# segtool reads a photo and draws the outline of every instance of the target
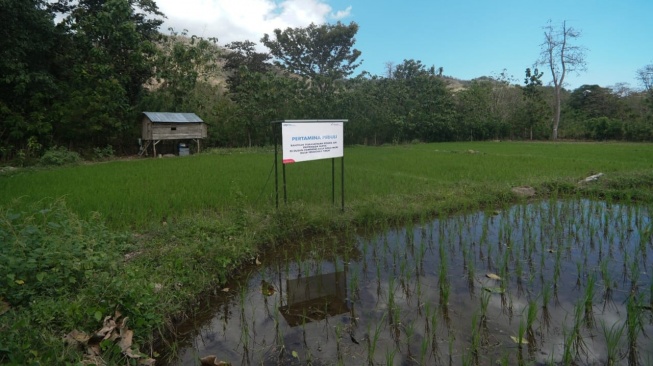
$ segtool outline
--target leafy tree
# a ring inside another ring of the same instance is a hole
[[[565,78],[569,72],[577,72],[585,70],[586,66],[585,55],[585,49],[581,46],[575,45],[572,43],[581,36],[581,33],[572,27],[568,27],[565,20],[558,29],[549,21],[548,25],[544,27],[544,36],[545,40],[541,45],[541,49],[540,64],[548,66],[552,76],[555,94],[555,104],[554,111],[552,140],[558,139],[558,128],[560,123],[562,90],[564,84]]]
[[[318,25],[312,24],[304,28],[275,29],[273,36],[265,34],[261,41],[270,51],[271,55],[276,59],[275,64],[284,68],[290,72],[297,74],[311,80],[321,91],[326,91],[333,81],[347,77],[361,64],[357,61],[362,53],[353,47],[355,42],[355,36],[358,30],[358,25],[353,22],[346,26],[339,22],[335,25],[329,24]]]
[[[6,158],[11,157],[15,150],[24,147],[30,137],[39,138],[42,142],[50,132],[52,127],[48,110],[58,92],[57,78],[52,74],[56,71],[53,61],[61,35],[55,28],[52,15],[46,8],[45,2],[41,0],[0,0],[0,74],[0,143],[1,147],[0,156]]]
[[[217,77],[220,71],[217,62],[221,52],[217,45],[217,38],[205,38],[195,36],[187,37],[186,31],[179,33],[170,28],[170,35],[163,37],[156,63],[157,67],[156,78],[159,83],[156,87],[158,94],[162,94],[168,101],[163,110],[175,112],[186,112],[186,101],[191,95],[198,81],[207,82]]]
[[[547,118],[547,106],[543,97],[542,80],[543,72],[540,72],[538,68],[526,68],[525,75],[523,92],[523,96],[525,103],[524,110],[525,114],[524,118],[525,122],[525,126],[528,131],[529,140],[533,140],[534,136],[534,132],[533,131],[536,126],[540,126],[544,124]]]
[[[568,102],[570,108],[580,113],[584,116],[588,118],[604,117],[611,118],[622,118],[624,115],[624,106],[618,96],[613,93],[611,89],[601,87],[597,85],[584,85],[574,90],[570,95]]]
[[[396,79],[411,79],[420,76],[431,76],[435,75],[435,66],[428,68],[419,60],[409,59],[411,60],[405,60],[400,64],[396,66],[392,72],[392,77]]]
[[[268,62],[272,57],[267,53],[256,52],[256,43],[249,41],[227,43],[226,47],[229,51],[222,56],[225,61],[223,68],[229,73],[227,77],[227,82],[231,91],[235,93],[241,82],[241,77],[240,73],[242,68],[249,72],[256,72],[265,73],[271,70],[271,66]]]
[[[382,102],[390,105],[390,113],[394,131],[393,142],[399,142],[416,140],[425,141],[444,141],[451,138],[451,132],[455,111],[453,99],[451,94],[442,78],[435,75],[434,67],[428,68],[419,61],[411,60],[406,60],[401,64],[396,66],[393,74],[395,78],[385,80],[383,84],[386,100]]]
[[[66,91],[68,96],[56,108],[60,123],[54,131],[56,139],[90,145],[103,146],[109,143],[120,144],[134,135],[137,127],[135,123],[138,112],[133,109],[142,96],[143,86],[154,74],[155,41],[159,38],[158,27],[162,21],[158,17],[162,16],[153,0],[83,0],[77,1],[61,0],[51,6],[62,14],[64,18],[62,26],[70,36],[70,43],[62,62],[69,65],[64,76],[67,81]]]
[[[470,85],[464,90],[457,94],[459,121],[457,127],[457,139],[470,141],[488,139],[491,134],[491,126],[497,122],[491,111],[492,95],[492,90],[493,86],[491,81],[482,79],[472,81]]]

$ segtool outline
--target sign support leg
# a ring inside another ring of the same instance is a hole
[[[331,159],[332,181],[332,205],[334,205],[334,207],[336,203],[335,198],[335,158],[333,158]]]
[[[345,207],[345,180],[344,173],[345,175],[344,162],[344,154],[341,158],[341,193],[342,205],[341,209],[344,213]]]

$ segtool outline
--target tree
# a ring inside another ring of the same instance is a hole
[[[0,0],[0,74],[0,157],[11,157],[15,150],[20,150],[30,138],[43,140],[51,131],[52,127],[48,112],[53,100],[58,93],[58,84],[53,72],[55,68],[53,61],[62,34],[55,29],[52,15],[47,9],[43,0]]]
[[[257,72],[264,73],[270,71],[271,66],[268,62],[271,57],[268,53],[255,52],[256,43],[247,40],[242,42],[240,41],[230,43],[225,46],[229,51],[222,57],[225,61],[223,69],[228,72],[227,81],[229,88],[232,93],[236,92],[242,80],[241,75],[241,68],[245,68],[249,72]]]
[[[309,79],[322,91],[332,85],[333,81],[347,77],[361,64],[357,61],[362,53],[353,47],[355,42],[355,36],[358,30],[358,26],[354,21],[347,26],[339,22],[334,25],[328,24],[318,25],[312,24],[305,28],[288,28],[284,30],[274,29],[274,39],[266,33],[260,41],[269,49],[272,56],[276,59],[275,64],[284,68],[290,72],[297,74]]]
[[[187,98],[191,95],[198,81],[207,82],[218,75],[218,67],[217,62],[220,55],[220,50],[217,46],[217,38],[205,38],[194,36],[188,37],[185,30],[179,34],[169,27],[170,35],[163,37],[157,59],[157,81],[161,84],[157,91],[167,94],[170,103],[165,109],[172,112],[185,111]]]
[[[60,26],[69,36],[69,44],[60,61],[67,66],[63,76],[66,81],[66,96],[56,108],[60,125],[54,129],[54,137],[65,143],[75,142],[89,145],[102,146],[108,144],[119,144],[134,136],[137,111],[133,110],[142,97],[145,83],[154,76],[155,68],[156,42],[160,36],[158,28],[163,21],[158,17],[162,16],[153,0],[60,0],[52,5],[52,9],[62,13],[63,21]]]
[[[394,69],[392,73],[392,77],[396,79],[410,79],[415,78],[419,76],[435,76],[435,65],[428,68],[419,60],[409,59],[411,60],[405,60],[400,64],[394,67]]]
[[[565,78],[568,73],[584,71],[586,69],[585,50],[582,46],[575,45],[572,43],[581,36],[581,33],[572,27],[568,27],[565,20],[559,29],[553,26],[550,20],[548,25],[544,27],[544,34],[545,40],[541,45],[541,54],[539,63],[549,67],[553,81],[555,97],[555,103],[552,139],[556,140],[558,136],[558,129],[560,121],[561,109],[561,92],[564,85]]]
[[[525,125],[528,130],[530,140],[533,140],[533,129],[538,125],[542,124],[546,117],[546,103],[543,97],[542,84],[542,80],[543,72],[540,72],[538,68],[527,68],[525,72],[523,95],[525,102]]]
[[[653,93],[653,64],[650,64],[637,71],[637,78],[642,84],[647,92]]]

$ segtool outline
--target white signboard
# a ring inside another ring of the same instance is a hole
[[[301,123],[283,122],[282,128],[283,164],[322,159],[341,157],[343,156],[343,122],[323,122]]]

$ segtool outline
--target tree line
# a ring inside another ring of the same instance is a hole
[[[611,87],[585,85],[573,90],[564,89],[564,72],[583,68],[582,48],[572,44],[580,34],[564,23],[558,28],[550,24],[545,28],[541,62],[525,69],[522,81],[504,73],[463,81],[444,75],[444,69],[410,59],[397,64],[387,63],[385,75],[373,75],[364,71],[354,76],[362,53],[355,48],[356,23],[314,25],[301,28],[278,29],[258,40],[268,51],[262,53],[255,42],[246,39],[219,47],[216,39],[188,36],[185,31],[160,31],[163,16],[153,0],[0,0],[0,22],[4,25],[0,39],[0,157],[4,161],[34,157],[57,145],[82,152],[105,147],[124,155],[136,152],[142,111],[195,112],[209,124],[209,137],[203,145],[224,147],[270,145],[270,121],[282,119],[347,118],[345,144],[372,144],[510,139],[515,140],[575,139],[653,141],[653,64],[636,71],[644,90],[633,90],[622,84]],[[562,53],[574,58],[563,64],[547,63],[546,56]],[[541,82],[545,72],[553,74],[554,85],[546,86]],[[561,43],[573,47],[565,51],[558,48]]]

